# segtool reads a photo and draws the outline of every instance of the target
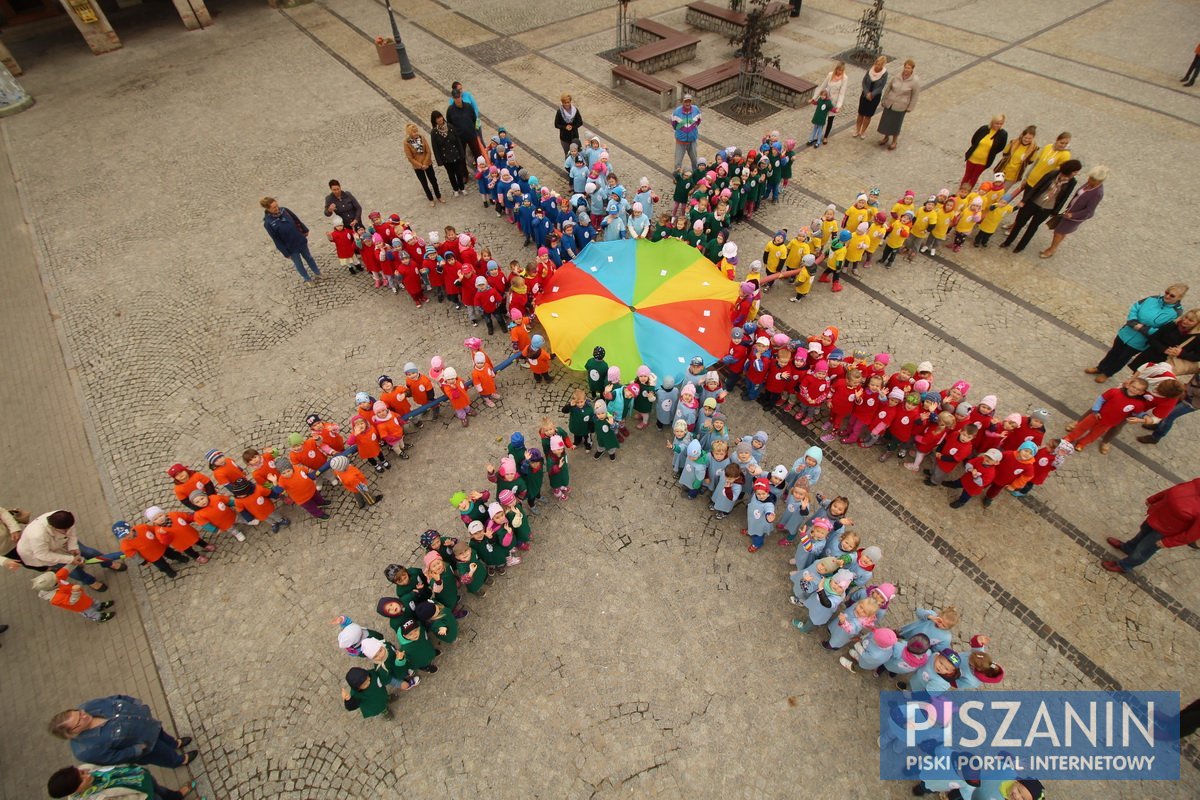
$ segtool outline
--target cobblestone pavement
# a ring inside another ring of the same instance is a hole
[[[414,437],[416,450],[378,483],[387,496],[381,506],[361,512],[339,496],[328,523],[304,520],[277,536],[255,532],[245,544],[223,543],[212,564],[188,567],[177,583],[147,573],[131,576],[144,589],[146,638],[134,614],[102,633],[83,626],[106,648],[91,674],[97,691],[40,676],[32,690],[5,680],[0,698],[23,709],[28,738],[2,737],[5,796],[31,796],[44,776],[42,711],[109,687],[152,694],[155,669],[179,724],[198,738],[202,759],[195,769],[209,798],[335,798],[445,793],[491,796],[785,796],[820,782],[822,793],[861,798],[905,797],[908,787],[874,780],[877,685],[841,671],[813,639],[789,628],[783,547],[747,553],[736,520],[714,521],[669,481],[662,436],[635,433],[615,464],[577,459],[572,500],[535,518],[536,547],[485,599],[472,601],[461,643],[444,654],[442,670],[396,704],[398,721],[366,723],[344,712],[337,695],[346,662],[328,620],[340,612],[370,620],[384,563],[413,558],[417,532],[429,526],[458,530],[446,499],[455,488],[483,484],[482,466],[514,429],[530,433],[543,414],[554,414],[573,379],[562,371],[548,390],[517,369],[503,373],[497,410],[483,410],[470,429],[426,424]],[[559,92],[568,89],[628,184],[644,174],[662,189],[673,155],[664,118],[634,89],[608,89],[613,8],[409,2],[400,24],[419,77],[402,83],[395,67],[379,66],[370,39],[387,31],[382,7],[371,0],[316,3],[281,13],[253,5],[212,4],[217,24],[201,34],[147,14],[124,38],[125,49],[94,59],[68,37],[10,42],[39,105],[2,123],[14,171],[32,219],[42,274],[92,431],[105,497],[85,474],[47,493],[46,486],[25,486],[31,504],[70,503],[95,510],[87,525],[100,536],[111,514],[129,515],[168,496],[163,466],[212,448],[278,443],[310,410],[340,416],[354,392],[405,363],[440,354],[465,367],[459,343],[470,329],[446,305],[415,309],[335,271],[326,246],[313,242],[329,276],[303,287],[261,231],[257,196],[270,192],[322,233],[319,203],[326,180],[337,176],[367,207],[401,211],[421,232],[451,224],[472,229],[503,261],[523,252],[514,233],[471,198],[426,206],[399,149],[405,121],[426,122],[453,79],[463,80],[482,106],[486,129],[507,125],[536,171],[555,183],[559,149],[551,121]],[[1199,117],[1195,96],[1174,87],[1194,45],[1184,3],[891,4],[884,49],[901,59],[912,55],[926,84],[894,153],[849,138],[856,86],[831,145],[799,157],[792,186],[733,239],[750,255],[777,228],[804,225],[830,201],[843,206],[866,186],[880,186],[884,197],[954,185],[974,127],[1003,110],[1012,132],[1034,121],[1044,142],[1065,128],[1084,163],[1113,167],[1106,200],[1053,261],[972,250],[867,274],[838,296],[819,286],[802,306],[769,295],[767,306],[781,322],[806,332],[828,323],[841,327],[846,345],[933,361],[941,378],[962,376],[1004,409],[1054,411],[1053,430],[1087,407],[1097,390],[1080,369],[1096,360],[1131,301],[1181,279],[1198,285],[1187,227],[1145,247],[1145,208],[1161,208],[1161,191],[1192,184]],[[1098,569],[1104,537],[1138,525],[1141,498],[1194,471],[1188,422],[1148,453],[1128,435],[1109,456],[1076,456],[1030,501],[954,511],[895,463],[879,464],[870,452],[832,452],[822,488],[848,495],[866,542],[883,547],[882,576],[901,588],[891,619],[905,620],[913,608],[954,602],[963,611],[963,634],[987,631],[1016,688],[1179,689],[1186,700],[1200,692],[1190,661],[1199,639],[1195,551],[1159,553],[1134,581]],[[771,36],[788,71],[819,80],[831,55],[852,45],[860,6],[829,0],[805,3],[803,15]],[[1196,797],[1200,774],[1186,759],[1180,784],[1054,784],[1055,797]],[[733,431],[771,433],[770,460],[791,462],[812,434],[733,400]],[[807,130],[807,112],[784,110],[750,129],[709,111],[703,124],[704,147],[750,143],[764,129]],[[35,607],[16,580],[0,587],[22,629],[44,620],[42,653],[76,621]],[[59,464],[91,464],[77,432],[22,474],[66,474]],[[694,62],[662,73],[669,80],[730,57],[728,45],[713,33]],[[1,655],[26,674],[46,661],[10,632]],[[5,452],[28,452],[42,442],[36,416],[7,434]],[[664,0],[635,3],[634,11],[683,28],[683,6]],[[76,413],[52,356],[35,356],[63,405],[59,420]],[[78,120],[88,120],[87,147],[79,147]],[[126,660],[144,665],[129,686]]]

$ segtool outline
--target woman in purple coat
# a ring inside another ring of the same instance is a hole
[[[1091,218],[1104,195],[1103,183],[1108,175],[1109,168],[1099,164],[1088,173],[1086,183],[1078,189],[1054,228],[1052,241],[1049,247],[1040,253],[1040,257],[1044,259],[1052,257],[1065,237],[1073,232],[1086,220]]]

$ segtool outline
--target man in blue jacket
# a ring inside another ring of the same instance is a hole
[[[199,753],[195,750],[180,752],[193,740],[189,737],[177,738],[167,733],[159,720],[155,719],[147,705],[130,696],[115,695],[84,702],[77,708],[57,713],[50,721],[50,730],[53,735],[70,741],[73,754],[79,761],[104,766],[129,763],[174,768],[190,763]]]
[[[1095,367],[1086,368],[1084,372],[1095,375],[1096,383],[1103,383],[1119,371],[1135,355],[1149,347],[1149,338],[1159,328],[1176,320],[1183,312],[1181,302],[1188,288],[1185,284],[1173,284],[1167,288],[1161,296],[1150,296],[1137,301],[1131,307],[1124,324],[1118,331],[1109,350]]]
[[[297,272],[305,282],[310,282],[313,277],[319,277],[321,273],[310,251],[307,239],[309,230],[294,212],[285,207],[281,207],[274,197],[262,197],[260,203],[264,210],[263,226],[281,254],[291,259]],[[301,259],[307,262],[311,275],[305,270]]]
[[[701,112],[699,107],[693,104],[693,98],[691,94],[683,94],[681,105],[674,110],[671,120],[675,136],[675,170],[679,170],[682,164],[684,154],[686,153],[691,163],[693,172],[697,169],[697,150],[698,130],[701,119]]]

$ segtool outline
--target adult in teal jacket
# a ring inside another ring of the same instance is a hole
[[[1171,323],[1183,313],[1181,302],[1188,288],[1186,284],[1173,284],[1166,289],[1162,295],[1143,298],[1132,305],[1123,326],[1119,329],[1109,350],[1096,366],[1085,369],[1086,373],[1095,375],[1096,383],[1103,383],[1115,374],[1134,356],[1148,347],[1150,343],[1149,337],[1160,327]]]

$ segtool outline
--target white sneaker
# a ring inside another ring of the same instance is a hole
[[[523,559],[517,556],[511,555],[507,557],[506,564],[509,567],[519,565]]]
[[[250,526],[256,526],[260,524],[260,520],[256,518],[251,520],[247,523]]]
[[[936,256],[937,252],[936,248],[930,246],[929,250],[929,254],[931,257]]]
[[[240,542],[246,542],[246,535],[239,530],[235,529],[232,532],[233,537]]]
[[[855,672],[854,663],[848,658],[843,656],[839,658],[839,664],[844,668],[850,672]]]

